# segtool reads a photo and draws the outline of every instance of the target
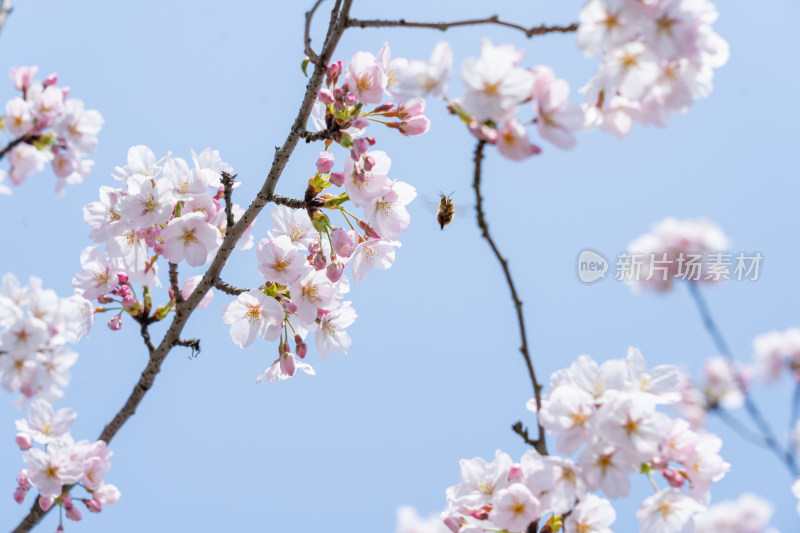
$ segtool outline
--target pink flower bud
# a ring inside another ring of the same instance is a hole
[[[363,230],[366,236],[370,238],[381,238],[379,234],[372,229],[364,220],[359,220],[358,223],[359,228]]]
[[[481,124],[476,121],[471,121],[468,127],[470,131],[474,136],[480,140],[486,141],[490,143],[495,143],[498,137],[497,130],[488,126]]]
[[[156,243],[153,247],[154,252],[159,255],[164,255],[164,248],[165,250],[163,243]]]
[[[352,123],[352,127],[359,129],[366,129],[369,125],[369,121],[366,117],[358,116]]]
[[[404,115],[400,118],[409,118],[423,115],[426,108],[426,104],[424,98],[415,98],[406,102],[399,107],[398,113]]]
[[[678,488],[684,485],[685,479],[680,473],[674,470],[669,468],[665,468],[662,472],[662,474],[671,487]]]
[[[119,315],[116,315],[110,319],[107,325],[112,331],[116,331],[120,330],[122,326],[121,321],[121,314],[117,314]]]
[[[334,185],[339,187],[343,186],[345,181],[345,177],[343,173],[341,172],[333,172],[330,176],[330,182]]]
[[[119,286],[119,288],[114,292],[119,296],[124,297],[130,295],[131,293],[130,285],[126,284]]]
[[[359,138],[354,140],[354,145],[353,149],[357,155],[356,159],[366,152],[370,146],[369,141],[365,138]]]
[[[408,119],[400,124],[398,128],[402,135],[410,136],[425,134],[430,128],[430,120],[424,116],[417,116]]]
[[[107,304],[113,302],[114,300],[110,297],[106,295],[102,295],[97,298],[98,303],[103,304]]]
[[[48,512],[54,503],[55,499],[52,497],[39,496],[39,505],[42,511]]]
[[[312,266],[317,270],[321,270],[326,267],[327,263],[325,256],[320,252],[313,256]]]
[[[340,100],[343,98],[344,94],[344,90],[340,87],[336,87],[333,91],[333,95],[336,100]]]
[[[285,298],[281,300],[281,302],[286,312],[290,314],[296,313],[298,308],[296,304],[290,299],[289,298]]]
[[[508,482],[514,482],[522,479],[523,475],[523,471],[520,465],[515,463],[510,467],[508,475]]]
[[[302,342],[296,345],[297,358],[298,357],[302,359],[306,356],[307,352],[307,347],[306,343]]]
[[[280,367],[283,373],[293,376],[296,370],[295,360],[294,355],[290,353],[285,353],[280,358]]]
[[[487,520],[489,515],[489,511],[484,508],[479,508],[481,509],[476,510],[469,514],[474,518],[475,518],[479,520]]]
[[[364,162],[363,164],[365,171],[371,171],[374,167],[376,163],[374,158],[371,156],[367,156],[364,158]]]
[[[376,144],[376,140],[375,138],[371,136],[370,136],[365,137],[365,138],[370,146],[374,146]]]
[[[79,521],[82,519],[82,515],[79,509],[78,508],[73,506],[74,507],[68,508],[66,514],[67,518],[68,518],[74,521]]]
[[[100,513],[102,510],[102,504],[98,500],[94,499],[83,499],[82,501],[86,506],[89,511],[93,513]]]
[[[342,69],[342,61],[336,61],[338,62],[328,65],[326,71],[326,75],[332,78],[336,77],[341,73]]]
[[[28,489],[30,487],[30,483],[28,477],[26,469],[21,469],[17,476],[16,480],[20,488],[24,489]]]
[[[352,106],[356,104],[357,100],[354,94],[350,93],[344,96],[344,103],[349,106]]]
[[[19,504],[22,504],[26,495],[29,489],[18,487],[13,494],[14,501]]]
[[[314,255],[320,252],[320,247],[318,243],[317,242],[313,242],[309,244],[307,248],[309,252],[309,254],[313,256]]]
[[[334,251],[338,256],[345,257],[350,257],[354,250],[355,244],[349,233],[342,228],[337,228],[332,232],[331,239]]]
[[[44,88],[51,86],[56,84],[58,80],[58,76],[57,73],[52,73],[46,77],[42,84]]]
[[[70,509],[74,506],[73,503],[71,496],[69,494],[65,494],[62,499],[62,503],[65,509]]]
[[[9,71],[12,81],[17,89],[25,92],[32,82],[34,77],[38,71],[38,66],[24,66],[22,67],[11,67]]]
[[[333,93],[328,89],[322,88],[324,89],[320,89],[317,96],[318,100],[324,104],[331,104],[335,101]]]
[[[129,279],[127,274],[121,271],[117,273],[118,281],[121,284],[127,284]]]
[[[123,297],[122,302],[123,307],[127,309],[132,308],[137,306],[138,302],[138,301],[135,296],[134,296],[130,294]]]
[[[342,276],[345,267],[343,263],[335,262],[328,265],[326,272],[326,277],[333,283],[337,283]]]
[[[334,155],[329,152],[325,151],[320,153],[319,157],[316,164],[318,172],[322,174],[328,174],[332,169],[334,165]]]
[[[32,439],[30,435],[23,432],[21,432],[16,435],[15,439],[18,446],[22,451],[26,451],[32,447]]]

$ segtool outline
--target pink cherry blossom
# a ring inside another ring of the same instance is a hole
[[[164,242],[164,255],[171,262],[176,264],[185,259],[190,266],[200,266],[206,263],[218,249],[222,242],[222,237],[218,229],[205,221],[205,217],[200,213],[192,213],[171,220],[167,226],[160,234]]]
[[[315,340],[317,351],[321,357],[327,357],[330,351],[338,353],[345,354],[350,346],[352,341],[345,329],[354,323],[357,316],[355,311],[350,305],[351,302],[342,302],[340,305],[331,311],[322,315],[317,329],[315,335]]]
[[[239,295],[223,309],[223,321],[231,326],[230,332],[232,340],[242,349],[248,346],[259,336],[270,341],[276,340],[281,332],[281,326],[285,317],[284,309],[274,298],[266,296],[263,292],[258,289],[254,289]]]
[[[388,82],[387,75],[372,53],[362,51],[356,53],[348,64],[345,73],[345,77],[347,85],[350,90],[360,102],[370,104],[380,103],[381,99]]]
[[[259,262],[258,270],[267,280],[286,285],[294,283],[309,270],[307,262],[287,235],[280,235],[269,240],[265,238],[259,242],[257,248],[257,255]]]

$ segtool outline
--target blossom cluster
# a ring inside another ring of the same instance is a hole
[[[638,237],[628,245],[629,257],[641,262],[617,274],[619,278],[628,281],[634,290],[649,288],[661,292],[669,290],[673,285],[675,279],[686,279],[693,283],[712,283],[723,278],[715,275],[715,269],[727,268],[724,264],[714,259],[715,255],[721,254],[729,245],[728,239],[717,225],[708,219],[680,220],[669,217],[651,226],[651,232]],[[649,275],[636,275],[645,272]]]
[[[665,127],[671,113],[685,113],[696,99],[706,98],[712,90],[713,70],[725,64],[729,56],[729,45],[710,27],[719,14],[709,0],[589,0],[581,11],[577,42],[588,58],[603,58],[594,76],[582,90],[588,103],[600,111],[598,121],[604,129],[619,139],[629,134],[634,122]]]
[[[84,206],[84,219],[92,228],[89,236],[96,242],[81,253],[82,270],[74,277],[73,284],[77,292],[87,299],[95,299],[104,304],[118,301],[124,311],[134,316],[150,312],[149,288],[160,286],[158,257],[163,257],[174,265],[184,261],[193,267],[204,265],[212,259],[221,245],[227,227],[225,210],[221,202],[224,192],[221,180],[223,172],[233,172],[231,166],[222,161],[217,151],[207,149],[199,154],[192,153],[193,168],[185,160],[169,154],[159,161],[146,145],[129,148],[126,167],[116,167],[113,177],[124,185],[117,187],[101,186],[100,200]],[[252,248],[253,240],[247,231],[237,244],[238,249]],[[190,293],[197,283],[197,277],[184,283],[182,293]],[[112,329],[119,329],[121,312],[108,323]],[[142,298],[137,297],[132,283],[140,283],[144,288]],[[164,317],[171,307],[167,306],[156,310],[159,319]],[[232,211],[237,219],[244,210],[233,204]]]
[[[68,518],[77,521],[83,518],[72,496],[64,489],[76,484],[87,490],[88,497],[80,499],[90,512],[101,512],[103,504],[112,504],[120,498],[120,492],[114,485],[105,483],[103,478],[110,467],[111,452],[103,440],[92,443],[87,440],[75,442],[68,431],[78,415],[72,409],[64,408],[54,411],[50,403],[40,397],[31,403],[27,419],[16,420],[16,426],[19,432],[16,437],[17,445],[24,451],[23,458],[27,468],[20,471],[17,477],[18,486],[14,494],[15,501],[21,504],[31,487],[38,489],[39,495],[38,503],[43,511],[47,511],[54,505],[62,505]],[[34,442],[43,445],[44,450],[34,446]]]
[[[98,143],[97,136],[105,121],[97,110],[85,110],[83,100],[66,98],[70,88],[57,86],[58,78],[56,74],[51,74],[42,81],[34,79],[39,70],[37,66],[10,67],[10,77],[15,86],[22,94],[7,101],[2,122],[4,128],[13,139],[9,146],[13,146],[8,154],[10,165],[8,176],[12,184],[19,185],[30,175],[43,170],[46,164],[50,162],[57,179],[56,191],[62,193],[66,184],[81,183],[94,163],[84,157],[96,151]],[[0,194],[11,194],[11,189],[1,183],[5,176],[5,171],[0,171]]]
[[[718,455],[722,442],[718,437],[693,431],[686,420],[671,417],[656,409],[660,405],[674,404],[681,399],[676,388],[680,381],[680,372],[673,366],[659,366],[648,370],[639,351],[631,347],[625,359],[611,360],[599,365],[587,356],[582,356],[568,368],[555,373],[550,380],[550,393],[542,398],[539,420],[545,429],[556,437],[557,451],[565,456],[541,456],[534,450],[527,451],[517,464],[499,450],[491,463],[479,458],[461,461],[461,483],[446,490],[449,507],[444,523],[454,532],[473,533],[494,530],[525,533],[532,522],[546,523],[555,531],[563,524],[565,531],[607,533],[616,516],[610,502],[594,493],[599,492],[612,499],[627,496],[631,486],[629,475],[641,473],[649,477],[655,486],[654,473],[659,473],[667,485],[644,500],[637,514],[643,532],[654,533],[678,532],[690,527],[696,515],[705,509],[711,485],[725,475],[730,466]],[[577,453],[577,462],[565,457]]]
[[[441,95],[452,64],[452,54],[445,42],[435,46],[430,62],[393,57],[387,44],[377,53],[357,52],[345,66],[340,60],[327,67],[324,88],[320,89],[311,118],[325,143],[303,197],[305,207],[293,210],[283,205],[276,206],[271,212],[272,228],[257,244],[258,270],[266,282],[256,288],[242,293],[223,309],[223,321],[231,325],[230,332],[233,341],[244,349],[258,338],[278,342],[278,357],[257,380],[271,382],[291,378],[298,369],[313,375],[314,369],[304,361],[307,351],[306,336],[312,331],[319,356],[325,357],[331,352],[346,353],[352,342],[346,330],[355,320],[357,315],[350,302],[343,300],[351,285],[345,271],[349,266],[354,282],[362,282],[373,268],[386,269],[393,264],[399,237],[411,223],[407,206],[416,196],[415,188],[405,182],[390,178],[391,159],[384,151],[372,149],[378,141],[365,133],[372,123],[382,124],[405,135],[419,135],[428,131],[431,122],[424,116],[426,95]],[[335,172],[336,157],[329,149],[334,142],[347,151],[343,165]],[[336,223],[326,213],[341,215],[341,222]],[[396,102],[381,103],[386,95]],[[354,207],[363,210],[363,216],[356,215]]]
[[[6,273],[0,286],[0,385],[9,392],[19,392],[23,395],[17,400],[17,406],[21,407],[29,400],[37,397],[53,401],[61,397],[70,380],[69,368],[76,362],[78,355],[66,346],[75,343],[88,334],[93,322],[94,308],[90,302],[77,295],[67,298],[61,298],[52,290],[43,288],[41,279],[31,276],[27,286],[22,286],[15,276]]]
[[[497,146],[499,152],[507,158],[519,161],[541,152],[540,148],[529,141],[526,125],[535,124],[540,136],[562,149],[571,149],[576,143],[574,132],[588,126],[586,110],[590,109],[568,100],[570,86],[565,80],[557,78],[550,67],[540,65],[530,69],[519,66],[524,53],[511,45],[494,45],[486,38],[481,45],[481,57],[469,58],[462,63],[461,76],[466,92],[461,98],[450,103],[450,110],[461,118],[477,138]],[[534,113],[534,118],[517,118],[521,104],[530,104],[527,114]]]

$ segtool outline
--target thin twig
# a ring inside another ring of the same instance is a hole
[[[0,4],[0,30],[2,30],[8,16],[13,10],[13,8],[11,0],[3,0]]]
[[[522,421],[518,421],[512,425],[512,430],[522,438],[526,444],[536,447],[537,445],[537,441],[533,440],[529,437],[527,428],[524,427]]]
[[[179,277],[178,268],[177,264],[169,262],[169,277],[170,283],[173,293],[174,298],[176,303],[176,307],[182,305],[185,301],[180,288],[179,283]]]
[[[178,346],[189,347],[191,350],[191,357],[193,358],[197,356],[201,351],[200,346],[200,341],[196,337],[192,339],[188,339],[186,340],[180,339],[175,342],[175,345]]]
[[[279,205],[283,205],[289,207],[297,209],[302,208],[306,208],[309,204],[303,199],[296,199],[278,195],[272,194],[269,199],[269,201]]]
[[[149,332],[149,322],[143,319],[140,323],[140,332],[146,346],[148,350],[151,355],[157,349],[152,342]]]
[[[224,195],[226,219],[226,226],[229,230],[235,223],[233,212],[232,193],[236,175],[232,175],[226,172],[222,172],[223,195]]]
[[[315,132],[308,131],[304,128],[300,128],[297,133],[309,143],[314,141],[325,140],[332,138],[332,132],[327,129]]]
[[[151,356],[137,383],[123,406],[101,432],[99,439],[109,443],[136,410],[147,392],[152,386],[164,360],[175,345],[190,315],[214,284],[240,238],[268,202],[287,163],[300,139],[295,129],[305,127],[325,75],[325,66],[329,61],[345,29],[352,0],[338,0],[332,12],[328,34],[320,58],[320,64],[316,65],[308,83],[299,111],[283,145],[276,151],[265,182],[253,201],[235,225],[227,231],[222,244],[200,282],[183,306],[177,308],[171,323],[164,337]],[[37,500],[26,516],[13,532],[18,533],[28,531],[37,524],[46,513],[39,508]]]
[[[347,23],[348,27],[370,28],[391,27],[425,28],[443,31],[456,27],[476,25],[491,24],[503,26],[521,31],[529,38],[550,33],[569,33],[577,31],[579,24],[573,23],[566,25],[559,25],[549,26],[544,24],[532,27],[526,27],[512,22],[504,21],[495,15],[486,18],[449,22],[411,22],[404,19],[394,20],[372,20],[348,19]]]
[[[249,291],[251,289],[245,289],[239,288],[225,282],[218,278],[213,282],[213,286],[219,290],[227,294],[237,296],[241,294]]]
[[[315,12],[322,2],[324,0],[317,0],[313,6],[305,15],[305,30],[304,35],[305,49],[305,53],[311,63],[317,65],[319,61],[319,57],[313,49],[311,45],[310,28],[313,17]]]
[[[736,418],[724,408],[718,406],[708,411],[717,416],[723,422],[745,439],[757,445],[767,448],[770,448],[763,435],[752,430]]]
[[[792,453],[784,448],[777,439],[772,429],[753,400],[744,382],[739,376],[738,384],[744,398],[744,405],[748,414],[760,431],[766,445],[786,466],[792,476],[797,477],[800,473]],[[696,283],[688,282],[689,290],[695,302],[705,327],[712,338],[718,352],[729,360],[733,366],[735,361],[727,343],[712,317],[710,310],[699,288]]]
[[[519,326],[521,341],[520,351],[525,361],[533,388],[537,409],[537,413],[541,411],[541,387],[536,377],[528,347],[522,304],[515,287],[508,265],[508,261],[504,259],[490,234],[484,213],[482,204],[483,200],[480,189],[482,173],[483,150],[486,144],[484,140],[479,140],[474,153],[474,177],[473,186],[476,198],[476,205],[477,223],[484,239],[486,239],[503,270],[507,284],[509,288],[516,312]],[[535,442],[534,446],[540,454],[547,455],[545,435],[541,423],[537,423],[538,427],[538,436]]]

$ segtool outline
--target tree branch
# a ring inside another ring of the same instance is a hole
[[[542,387],[537,380],[529,352],[522,306],[522,302],[518,296],[508,265],[508,261],[503,258],[489,231],[482,205],[483,200],[480,189],[482,173],[482,161],[484,157],[483,151],[486,144],[484,140],[479,140],[476,146],[474,154],[474,175],[473,188],[475,192],[477,223],[483,237],[488,243],[501,266],[513,301],[517,316],[521,340],[520,351],[525,361],[533,388],[537,409],[538,438],[533,445],[540,454],[547,455],[546,441],[543,427],[538,422],[538,414],[541,410],[541,393]]]
[[[234,217],[232,209],[233,209],[232,196],[233,186],[237,175],[232,175],[226,172],[222,172],[223,195],[224,195],[226,219],[226,228],[228,229],[232,227],[235,223]]]
[[[169,277],[170,283],[173,293],[173,297],[176,303],[176,308],[185,302],[184,298],[180,289],[179,282],[178,265],[170,262],[169,265]]]
[[[744,406],[750,417],[761,432],[761,437],[766,445],[786,466],[793,477],[800,475],[794,456],[791,452],[783,448],[777,439],[769,424],[764,417],[753,400],[745,384],[737,372],[738,384],[744,398]],[[705,299],[696,283],[688,282],[689,290],[700,313],[704,326],[712,338],[718,352],[729,360],[732,365],[735,361],[724,337],[714,321]]]
[[[529,38],[550,33],[569,33],[577,31],[580,24],[576,23],[560,26],[561,25],[548,26],[543,24],[538,26],[528,27],[502,20],[495,15],[490,17],[479,19],[472,19],[460,21],[435,23],[431,22],[411,22],[404,19],[394,20],[363,20],[351,18],[347,20],[347,27],[371,28],[390,27],[423,28],[445,31],[451,28],[465,26],[489,24],[498,25],[518,30],[522,32]]]
[[[319,61],[319,57],[313,49],[311,45],[310,28],[313,16],[315,12],[322,2],[324,0],[317,0],[311,9],[305,13],[305,30],[304,35],[305,49],[305,53],[311,63],[317,65]]]
[[[239,288],[225,282],[218,278],[213,281],[213,286],[219,290],[227,294],[237,296],[245,292],[247,292],[251,289],[245,289]]]
[[[271,197],[284,169],[300,138],[295,130],[305,127],[325,75],[325,66],[329,61],[345,29],[352,0],[337,0],[332,13],[327,37],[317,65],[307,84],[307,89],[292,127],[282,146],[276,150],[267,178],[253,201],[236,224],[227,231],[221,246],[199,284],[183,305],[177,308],[172,321],[163,339],[153,352],[147,365],[124,405],[102,431],[98,439],[109,443],[120,429],[135,412],[147,392],[152,386],[164,360],[180,339],[180,335],[190,315],[215,283],[240,237],[252,223]],[[46,513],[40,510],[37,500],[28,514],[13,532],[18,533],[28,531],[37,524]]]
[[[269,201],[279,205],[282,205],[297,209],[302,208],[306,208],[309,204],[303,199],[296,199],[278,195],[272,194],[269,199]]]

